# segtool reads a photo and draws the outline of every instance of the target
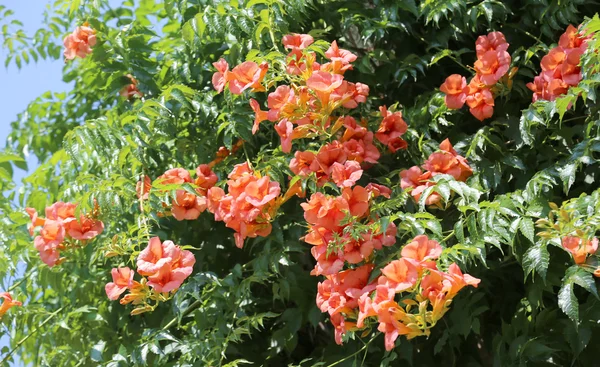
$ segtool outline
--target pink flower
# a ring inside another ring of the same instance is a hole
[[[91,29],[86,22],[81,26],[76,28],[72,33],[65,37],[63,42],[65,48],[63,53],[66,60],[71,60],[77,57],[84,58],[93,51],[91,49],[96,43],[95,30]]]
[[[373,183],[369,183],[365,188],[370,194],[372,198],[375,198],[379,196],[382,196],[388,199],[392,198],[391,197],[392,190],[386,186],[378,184]]]
[[[265,76],[269,66],[265,61],[259,65],[251,61],[247,61],[233,68],[232,71],[227,74],[227,81],[229,81],[229,85],[230,91],[234,94],[242,94],[245,90],[250,88],[255,92],[265,91],[265,89],[261,84]]]
[[[453,109],[458,109],[462,108],[466,100],[469,89],[466,82],[466,78],[458,74],[453,74],[446,78],[445,82],[440,86],[440,91],[446,94],[445,99],[445,103],[448,108]]]
[[[101,234],[104,229],[104,225],[102,221],[90,218],[82,215],[79,221],[74,219],[68,222],[67,227],[67,232],[73,239],[80,240],[88,240],[93,238]]]
[[[174,168],[168,170],[162,175],[157,178],[162,185],[180,185],[184,183],[191,183],[192,181],[190,173],[186,170],[182,168]]]
[[[331,44],[330,48],[325,52],[325,56],[329,59],[333,61],[339,60],[344,64],[348,64],[354,62],[357,58],[357,56],[353,54],[349,51],[344,49],[340,49],[337,44],[337,41],[334,40]]]
[[[578,237],[571,236],[567,236],[562,238],[562,244],[563,248],[572,254],[576,264],[581,264],[585,263],[587,256],[593,254],[597,251],[598,247],[598,239],[594,238],[586,243],[583,243],[582,239]]]
[[[136,184],[136,189],[137,197],[142,199],[143,200],[147,200],[149,196],[152,181],[150,177],[146,175],[144,175],[142,180],[138,181]]]
[[[397,293],[410,289],[415,285],[418,279],[418,274],[417,269],[414,264],[406,259],[402,258],[401,259],[393,261],[382,269],[382,273],[384,276],[379,278],[379,285],[385,285],[393,290]]]
[[[206,192],[217,183],[218,179],[217,175],[212,171],[209,165],[205,164],[202,164],[197,167],[196,172],[197,177],[194,183],[198,186],[196,190],[202,195],[206,195]]]
[[[281,148],[284,153],[288,153],[291,152],[292,144],[293,125],[290,121],[286,119],[282,119],[280,122],[275,125],[275,130],[280,137],[281,141]]]
[[[50,220],[46,219],[45,223],[40,232],[40,235],[35,237],[34,244],[37,250],[40,251],[57,248],[61,244],[64,239],[65,233],[65,229],[62,221]]]
[[[369,193],[364,187],[358,186],[352,187],[354,188],[346,187],[342,190],[342,197],[346,202],[348,206],[348,210],[352,216],[361,217],[367,214],[369,210]]]
[[[442,253],[442,249],[438,242],[430,239],[424,235],[418,235],[413,240],[402,249],[401,254],[402,257],[415,260],[417,263],[421,264],[429,260],[434,260],[438,258]]]
[[[161,242],[157,236],[150,239],[149,244],[139,255],[137,261],[138,273],[144,276],[148,276],[148,285],[152,287],[158,292],[169,292],[175,290],[180,287],[184,280],[192,273],[195,262],[194,256],[190,251],[182,250],[171,241]]]
[[[281,109],[285,106],[291,104],[295,101],[295,93],[293,89],[286,85],[279,85],[275,91],[270,93],[267,100],[269,109],[268,114],[267,112],[269,121],[276,122],[279,118]]]
[[[490,86],[498,82],[508,71],[511,61],[510,55],[505,51],[499,51],[489,50],[479,57],[477,61],[475,62],[474,67],[480,79],[485,85]]]
[[[106,283],[105,290],[107,295],[110,300],[114,300],[118,299],[121,294],[125,292],[128,288],[132,287],[133,283],[134,271],[127,267],[122,268],[112,268],[111,273],[113,282]]]
[[[320,71],[316,71],[306,80],[306,86],[314,90],[316,93],[322,105],[327,105],[329,101],[329,98],[332,92],[342,84],[343,78],[340,74],[332,74],[328,72]]]
[[[490,32],[487,36],[483,35],[478,37],[476,41],[476,53],[478,58],[481,58],[486,52],[490,50],[500,52],[507,51],[509,45],[506,40],[504,35],[500,32]]]
[[[171,212],[177,221],[188,220],[194,220],[198,218],[201,213],[206,209],[206,197],[196,195],[183,190],[177,190],[175,199],[172,204]]]
[[[218,61],[212,64],[218,70],[213,75],[212,79],[212,83],[215,89],[218,93],[222,92],[227,82],[227,77],[229,66],[227,62],[222,58]]]
[[[39,226],[43,226],[45,222],[45,219],[39,217],[37,211],[33,208],[25,208],[25,210],[29,215],[31,220],[31,224],[29,226],[29,232],[31,236],[33,236],[34,230],[35,228]]]
[[[289,49],[296,50],[294,49],[302,50],[306,48],[311,45],[314,41],[313,37],[307,34],[300,34],[295,33],[283,36],[282,41],[284,48]]]
[[[387,110],[386,106],[380,106],[380,111],[383,118],[378,130],[375,135],[375,138],[387,146],[389,150],[393,153],[400,149],[406,149],[407,144],[401,137],[408,129],[406,122],[402,119],[402,113],[399,111],[393,113]]]
[[[63,221],[69,218],[74,218],[75,210],[77,206],[76,204],[61,202],[57,202],[48,207],[45,209],[45,213],[46,219],[54,220]]]
[[[255,114],[255,118],[252,130],[252,134],[254,134],[258,131],[260,123],[268,118],[268,114],[267,111],[261,111],[260,106],[256,100],[251,98],[250,101],[250,105]]]
[[[355,161],[347,161],[343,164],[336,162],[332,165],[332,171],[331,176],[336,185],[342,188],[347,187],[351,187],[361,178],[363,171],[360,167],[359,163]]]
[[[471,81],[469,85],[469,93],[466,99],[466,103],[470,108],[470,113],[476,118],[481,121],[490,117],[493,115],[494,99],[492,94],[489,88],[482,84],[482,83],[476,75]]]
[[[246,186],[244,191],[246,195],[246,201],[256,207],[260,207],[265,205],[269,202],[276,198],[280,193],[280,186],[278,182],[274,181],[270,181],[270,179],[267,175],[257,180],[251,182]]]

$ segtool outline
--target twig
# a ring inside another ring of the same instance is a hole
[[[11,350],[8,353],[0,362],[0,366],[7,362],[9,357],[27,340],[44,326],[55,316],[61,311],[65,308],[63,306],[55,311],[49,316],[38,326],[31,332],[17,343],[15,347]]]

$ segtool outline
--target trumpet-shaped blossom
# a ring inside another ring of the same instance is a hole
[[[182,168],[174,168],[168,170],[162,175],[157,178],[161,184],[166,185],[180,185],[184,183],[191,183],[192,181],[190,173],[186,170]]]
[[[229,89],[234,94],[242,94],[245,90],[250,89],[255,92],[259,92],[265,90],[261,83],[265,76],[268,69],[268,64],[264,62],[260,64],[251,61],[248,61],[236,66],[226,75],[226,79],[229,83]]]
[[[445,103],[449,109],[459,109],[463,107],[465,103],[469,89],[467,85],[466,78],[458,74],[454,74],[447,77],[444,83],[440,86],[440,90],[445,94]]]
[[[283,36],[282,41],[284,48],[288,49],[297,50],[302,50],[306,48],[311,45],[314,41],[313,37],[307,34],[300,34],[294,33],[287,35]]]
[[[4,299],[3,300],[2,305],[0,305],[0,319],[4,316],[9,309],[15,306],[22,306],[22,302],[13,299],[10,293],[6,292],[2,292],[1,294],[0,292],[0,298]]]
[[[386,106],[381,106],[380,111],[383,118],[378,130],[375,134],[375,138],[383,144],[387,145],[388,149],[393,153],[400,149],[404,149],[408,146],[405,141],[400,137],[408,130],[407,123],[403,120],[401,111],[393,112],[387,110]]]
[[[183,250],[171,241],[167,241],[161,242],[158,237],[153,237],[146,248],[140,252],[137,262],[137,270],[139,274],[148,277],[148,285],[158,292],[169,292],[178,289],[186,278],[192,273],[195,262],[195,256],[189,251]]]
[[[102,233],[104,229],[104,225],[102,221],[86,216],[82,215],[78,221],[74,219],[68,222],[67,227],[66,226],[68,235],[77,240],[89,240],[94,238]]]
[[[587,256],[596,253],[598,246],[598,239],[594,238],[586,242],[584,242],[581,238],[572,236],[567,236],[562,238],[562,247],[567,251],[571,253],[576,264],[581,264],[585,263]]]
[[[401,252],[401,256],[407,258],[415,260],[420,263],[424,262],[428,260],[433,260],[438,259],[442,252],[442,249],[438,242],[434,240],[430,240],[426,235],[420,235],[415,237],[412,241],[403,248]]]
[[[90,28],[86,22],[83,25],[78,27],[70,34],[65,37],[63,41],[65,48],[63,54],[66,60],[72,60],[76,57],[84,58],[92,52],[92,48],[96,43],[96,31]]]
[[[480,121],[489,118],[493,115],[493,109],[495,104],[493,95],[489,88],[486,87],[477,76],[472,79],[469,85],[469,93],[466,99],[466,103],[470,109],[469,110],[472,115]]]
[[[229,66],[227,62],[222,58],[218,61],[213,63],[213,66],[218,70],[213,75],[212,79],[212,83],[217,93],[221,93],[224,89],[228,79]]]
[[[332,166],[332,172],[331,176],[336,185],[342,188],[347,187],[351,187],[361,178],[363,171],[360,167],[359,163],[355,161],[347,161],[343,164],[338,162],[334,162]]]
[[[122,268],[112,268],[111,273],[112,279],[113,281],[106,284],[105,289],[107,295],[110,300],[117,300],[121,294],[122,294],[129,288],[133,287],[133,277],[135,272],[128,267]]]
[[[194,182],[197,187],[196,189],[201,195],[205,196],[208,190],[212,187],[217,183],[218,179],[217,175],[213,172],[209,165],[205,164],[202,164],[197,167],[196,172],[197,177]]]
[[[172,203],[171,213],[178,221],[187,220],[196,220],[202,212],[207,209],[206,198],[203,196],[199,196],[188,192],[184,190],[177,190],[175,199]]]

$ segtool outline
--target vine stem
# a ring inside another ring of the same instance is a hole
[[[33,335],[35,334],[49,322],[55,316],[65,308],[61,307],[55,311],[51,314],[38,326],[31,332],[19,341],[13,349],[8,352],[0,362],[0,365],[4,365],[4,363],[7,363],[9,357],[26,341]]]
[[[331,367],[339,364],[359,354],[366,349],[367,349],[370,344],[375,338],[373,338],[368,341],[363,347],[352,354],[327,366],[327,367]]]
[[[32,269],[27,273],[18,281],[12,285],[7,289],[7,292],[10,292],[16,288],[27,279],[35,272],[37,271],[39,267],[36,267]]]

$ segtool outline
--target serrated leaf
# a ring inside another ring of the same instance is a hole
[[[532,243],[535,243],[535,230],[534,223],[532,219],[528,217],[523,217],[520,222],[519,225],[519,229],[522,234]]]
[[[579,306],[578,301],[574,293],[573,288],[573,283],[568,282],[563,284],[558,294],[558,304],[561,309],[570,319],[576,323],[578,323],[579,311]]]
[[[541,243],[533,246],[529,248],[523,256],[522,265],[525,272],[525,278],[535,269],[538,273],[544,279],[545,279],[547,271],[549,264],[549,253],[546,245]]]
[[[561,167],[557,167],[558,174],[560,178],[563,183],[563,189],[566,195],[573,184],[575,180],[575,176],[577,171],[577,164],[575,162],[566,164]]]
[[[599,298],[598,290],[597,289],[595,280],[591,273],[585,270],[577,265],[573,265],[566,271],[565,275],[564,282],[571,282],[580,286],[585,289],[589,292],[593,294],[597,298]]]

